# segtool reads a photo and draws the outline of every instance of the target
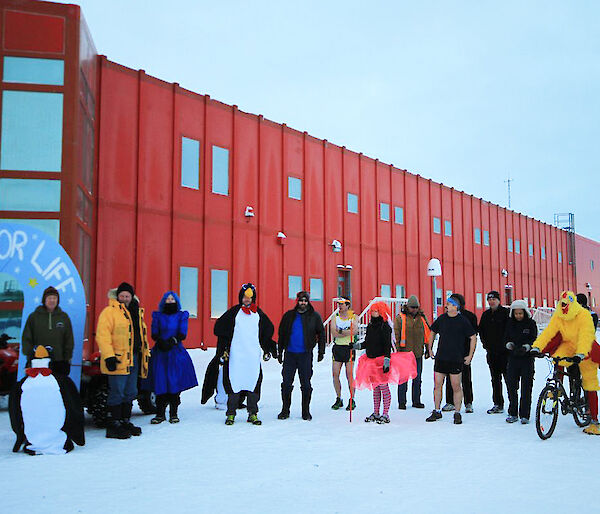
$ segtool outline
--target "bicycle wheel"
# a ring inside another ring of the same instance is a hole
[[[543,440],[545,440],[551,437],[556,427],[559,412],[558,411],[558,391],[557,387],[546,385],[540,394],[536,409],[536,430],[539,437]]]
[[[580,384],[578,393],[573,397],[573,401],[575,405],[572,412],[574,420],[577,426],[581,427],[585,427],[589,425],[591,421],[591,417],[586,396]]]

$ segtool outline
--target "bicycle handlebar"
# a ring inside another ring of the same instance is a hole
[[[563,361],[571,363],[577,363],[582,362],[571,357],[555,357],[549,354],[545,353],[533,353],[532,355],[536,358],[547,358],[555,363],[557,363],[561,361]]]

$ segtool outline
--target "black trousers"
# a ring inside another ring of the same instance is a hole
[[[517,417],[530,419],[532,392],[534,377],[534,361],[532,357],[511,357],[508,358],[507,373],[507,385],[509,401],[508,415]],[[518,394],[519,384],[521,387],[521,394],[520,405]]]
[[[503,408],[504,406],[504,400],[502,386],[502,376],[507,384],[507,372],[508,354],[498,354],[487,352],[487,360],[490,371],[493,395],[493,404]]]
[[[240,395],[246,395],[247,409],[249,414],[258,414],[258,402],[260,397],[260,393],[252,391],[239,391],[241,392],[228,394],[227,408],[226,415],[235,415],[240,402]]]
[[[313,357],[312,352],[294,353],[285,351],[282,372],[283,381],[281,387],[283,393],[291,393],[296,372],[297,370],[299,377],[302,392],[308,392],[312,391],[311,382],[313,371]]]
[[[465,405],[473,403],[473,391],[471,371],[471,365],[463,365],[462,377],[461,378],[463,393],[463,401]],[[450,375],[446,375],[446,403],[454,404],[453,394],[452,383],[451,385]]]

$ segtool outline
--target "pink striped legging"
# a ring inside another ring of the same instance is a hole
[[[373,388],[374,413],[379,416],[380,408],[380,403],[383,398],[383,414],[388,415],[389,410],[391,402],[391,395],[390,390],[388,384],[381,384]]]

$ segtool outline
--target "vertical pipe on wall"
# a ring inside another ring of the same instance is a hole
[[[202,147],[204,155],[200,162],[201,174],[200,172],[201,181],[200,185],[203,197],[202,208],[202,261],[200,269],[202,269],[202,284],[199,284],[199,289],[205,292],[204,296],[209,299],[202,310],[202,317],[200,321],[203,328],[202,332],[205,336],[211,333],[204,324],[211,319],[211,309],[210,300],[212,292],[212,284],[210,280],[210,269],[206,269],[207,257],[206,222],[207,199],[209,194],[207,184],[206,174],[208,169],[206,163],[208,159],[209,150],[207,124],[208,110],[210,99],[210,95],[204,95],[203,129],[204,141]],[[227,308],[231,305],[231,298],[228,287],[228,291]]]
[[[231,140],[230,157],[228,161],[229,170],[228,171],[230,179],[229,181],[231,210],[231,218],[230,222],[232,242],[230,255],[231,269],[231,275],[230,286],[232,298],[235,298],[235,293],[237,288],[237,284],[235,284],[233,278],[236,277],[236,261],[233,240],[235,240],[236,226],[235,228],[236,210],[236,183],[235,174],[236,170],[235,165],[236,160],[235,147],[235,125],[237,110],[237,106],[233,105],[231,108],[232,121],[231,126]],[[249,272],[248,268],[245,269]]]
[[[261,143],[262,145],[261,139],[263,115],[258,115],[257,120],[257,144],[258,148],[257,155],[257,172],[258,178],[257,199],[256,197],[257,206],[255,210],[255,217],[257,225],[257,241],[256,248],[257,276],[257,287],[260,292],[262,289],[262,275],[261,270],[262,268],[260,259],[261,235],[261,206],[260,201],[261,197],[260,193],[261,175],[261,168],[262,162],[261,158],[262,152]]]
[[[327,246],[328,242],[327,237],[327,229],[328,225],[327,212],[327,206],[328,190],[326,186],[326,173],[327,167],[326,162],[326,158],[328,143],[325,138],[322,145],[322,160],[323,164],[322,171],[323,207],[322,213],[324,222],[323,229],[323,242],[322,246],[323,250],[323,263],[324,269],[322,270],[323,284],[323,289],[322,293],[323,297],[324,320],[329,315],[327,309],[329,305],[329,298],[328,294],[329,290],[329,279],[328,281],[329,270],[327,264]],[[345,241],[342,235],[342,244],[343,252],[345,252]],[[342,223],[342,233],[343,235],[344,228]],[[343,175],[343,161],[342,163],[342,177]]]
[[[177,186],[179,174],[177,170],[176,161],[177,154],[176,150],[177,146],[177,96],[179,87],[178,83],[172,83],[172,136],[171,140],[172,144],[172,169],[171,192],[170,219],[170,253],[169,257],[170,269],[170,289],[175,290],[179,290],[177,282],[177,274],[174,261],[174,251],[175,239],[174,235],[175,223],[175,191]]]
[[[138,287],[138,274],[139,270],[138,257],[139,257],[138,246],[141,246],[141,242],[139,239],[139,221],[140,171],[142,128],[141,114],[142,104],[142,80],[145,74],[145,70],[139,70],[137,76],[137,84],[138,88],[137,95],[137,138],[136,142],[137,146],[136,159],[136,175],[134,219],[135,219],[135,230],[133,255],[134,269],[134,287]]]
[[[281,128],[281,146],[282,150],[281,155],[281,166],[282,188],[281,193],[283,197],[283,201],[281,203],[281,210],[282,230],[285,235],[285,203],[287,196],[286,184],[285,153],[285,132],[287,125],[282,123]],[[282,279],[281,298],[281,305],[286,306],[286,282],[287,284],[285,273],[285,245],[281,244],[281,275]]]

